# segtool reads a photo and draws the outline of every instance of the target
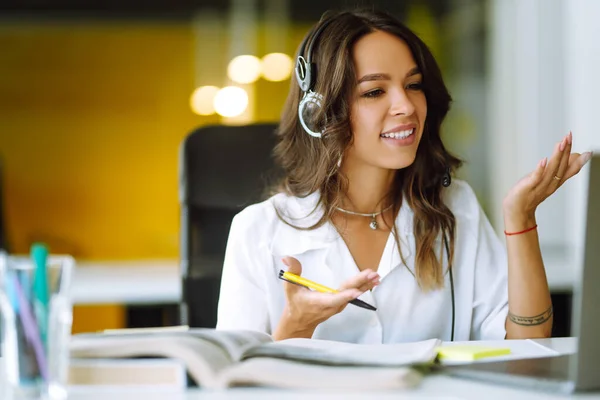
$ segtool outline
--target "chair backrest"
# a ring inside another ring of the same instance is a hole
[[[269,188],[281,175],[281,171],[275,165],[272,154],[276,139],[275,132],[277,124],[256,124],[244,126],[207,126],[193,131],[184,141],[180,150],[179,180],[180,194],[180,263],[182,282],[182,301],[180,309],[180,322],[194,327],[215,327],[216,315],[224,254],[232,218],[245,207],[266,198]]]

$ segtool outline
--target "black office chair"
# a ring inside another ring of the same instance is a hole
[[[275,132],[277,124],[257,124],[244,126],[212,126],[200,128],[192,132],[183,142],[180,151],[179,179],[180,195],[180,267],[182,283],[182,301],[180,305],[180,323],[195,327],[215,327],[224,254],[232,218],[246,206],[267,198],[269,188],[281,175],[281,170],[275,166],[272,153],[276,140]]]

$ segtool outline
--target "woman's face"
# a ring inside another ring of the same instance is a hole
[[[376,31],[366,35],[357,41],[353,49],[353,57],[358,83],[353,93],[350,116],[353,135],[353,143],[344,156],[344,163],[348,165],[367,165],[387,169],[399,169],[407,167],[413,163],[423,131],[427,113],[427,103],[422,87],[422,76],[407,44],[396,36],[382,31]]]

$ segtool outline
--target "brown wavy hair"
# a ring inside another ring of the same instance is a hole
[[[350,122],[351,98],[357,84],[352,54],[353,45],[362,37],[377,30],[395,35],[408,45],[423,77],[423,89],[427,103],[427,114],[422,137],[415,160],[409,167],[398,170],[387,200],[394,203],[394,216],[398,213],[404,198],[414,213],[414,234],[416,242],[415,270],[417,282],[425,290],[444,287],[443,248],[436,254],[435,241],[441,235],[447,251],[448,267],[451,269],[454,251],[456,223],[454,215],[442,200],[442,177],[448,167],[451,174],[462,162],[446,150],[440,137],[440,127],[450,107],[451,97],[443,81],[439,67],[427,46],[409,29],[394,17],[381,11],[360,10],[326,14],[307,35],[309,41],[319,25],[328,22],[313,46],[312,58],[317,70],[314,90],[323,96],[323,108],[313,117],[327,127],[321,138],[314,138],[303,130],[298,117],[298,106],[303,94],[296,80],[293,78],[277,132],[278,142],[274,150],[275,157],[286,173],[278,189],[289,195],[304,197],[316,192],[320,192],[320,199],[314,211],[321,208],[325,211],[319,221],[310,227],[298,227],[287,221],[278,209],[278,216],[285,222],[299,229],[316,229],[330,220],[347,192],[348,180],[338,169],[338,161],[353,141]],[[406,264],[400,246],[396,223],[391,227],[402,259]]]

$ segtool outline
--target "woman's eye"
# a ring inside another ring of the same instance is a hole
[[[406,87],[410,90],[419,90],[419,91],[423,89],[423,87],[422,82],[415,82],[410,84]]]
[[[383,90],[379,89],[375,89],[367,92],[363,94],[362,95],[361,97],[369,98],[373,98],[378,97],[384,93]]]

